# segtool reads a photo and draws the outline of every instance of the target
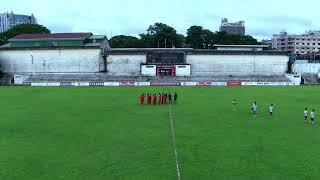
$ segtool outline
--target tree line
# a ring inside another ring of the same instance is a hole
[[[50,33],[50,30],[45,27],[41,25],[33,24],[19,24],[21,25],[17,25],[7,31],[0,33],[0,46],[1,46],[8,43],[8,40],[17,36],[21,34],[35,34]]]
[[[232,45],[230,44],[239,45],[255,45],[260,43],[256,39],[251,36],[234,35],[223,32],[213,32],[200,26],[191,26],[187,31],[186,36],[178,33],[174,28],[162,23],[155,23],[154,25],[150,25],[146,32],[141,34],[137,37],[124,35],[120,35],[112,37],[109,41],[112,48],[173,48],[171,47],[180,48],[209,49],[213,48],[213,45],[217,44]],[[21,34],[29,34],[46,33],[50,33],[50,30],[45,27],[41,25],[33,24],[22,24],[13,27],[13,28],[3,33],[0,33],[0,46],[1,46],[9,42],[7,41],[12,38]]]
[[[125,35],[119,35],[112,37],[109,41],[112,48],[173,48],[171,47],[180,48],[208,49],[213,48],[213,45],[217,44],[232,45],[230,44],[239,45],[255,45],[260,44],[256,39],[251,36],[235,35],[224,32],[213,32],[200,26],[191,26],[187,31],[186,36],[177,33],[177,32],[174,28],[162,23],[156,23],[153,25],[149,26],[146,33],[142,33],[137,37]]]

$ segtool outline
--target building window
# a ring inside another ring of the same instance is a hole
[[[53,41],[52,44],[54,46],[58,46],[58,42]]]

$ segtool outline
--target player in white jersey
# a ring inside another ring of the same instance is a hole
[[[315,110],[313,109],[310,113],[311,124],[314,124],[315,116]]]
[[[304,122],[307,123],[308,116],[308,112],[307,108],[305,108],[304,113]]]
[[[253,117],[256,117],[257,113],[257,107],[258,109],[257,102],[255,101],[252,106],[252,109]]]
[[[232,103],[233,107],[233,111],[237,111],[237,100],[235,98]]]
[[[274,106],[272,103],[269,107],[269,118],[271,119],[273,114]]]

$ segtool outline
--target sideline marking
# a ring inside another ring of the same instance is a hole
[[[179,165],[178,159],[178,155],[176,145],[175,131],[174,129],[172,117],[171,106],[171,104],[169,104],[169,117],[171,128],[172,134],[172,138],[173,142],[174,150],[176,165],[177,176],[177,180],[181,180],[181,175]]]

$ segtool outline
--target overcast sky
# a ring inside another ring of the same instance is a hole
[[[174,27],[180,33],[185,34],[187,29],[193,25],[200,25],[213,31],[217,31],[223,17],[227,17],[231,21],[245,20],[247,34],[255,37],[259,39],[266,38],[271,38],[272,34],[277,33],[282,30],[286,30],[290,33],[296,34],[305,32],[307,30],[320,30],[320,16],[318,11],[320,2],[316,0],[307,0],[296,2],[292,0],[188,0],[1,0],[0,7],[0,12],[13,11],[18,14],[34,14],[38,20],[38,23],[44,25],[54,32],[92,32],[96,34],[106,34],[108,37],[121,34],[133,35],[135,36],[145,31],[148,26],[157,22],[162,22]]]

